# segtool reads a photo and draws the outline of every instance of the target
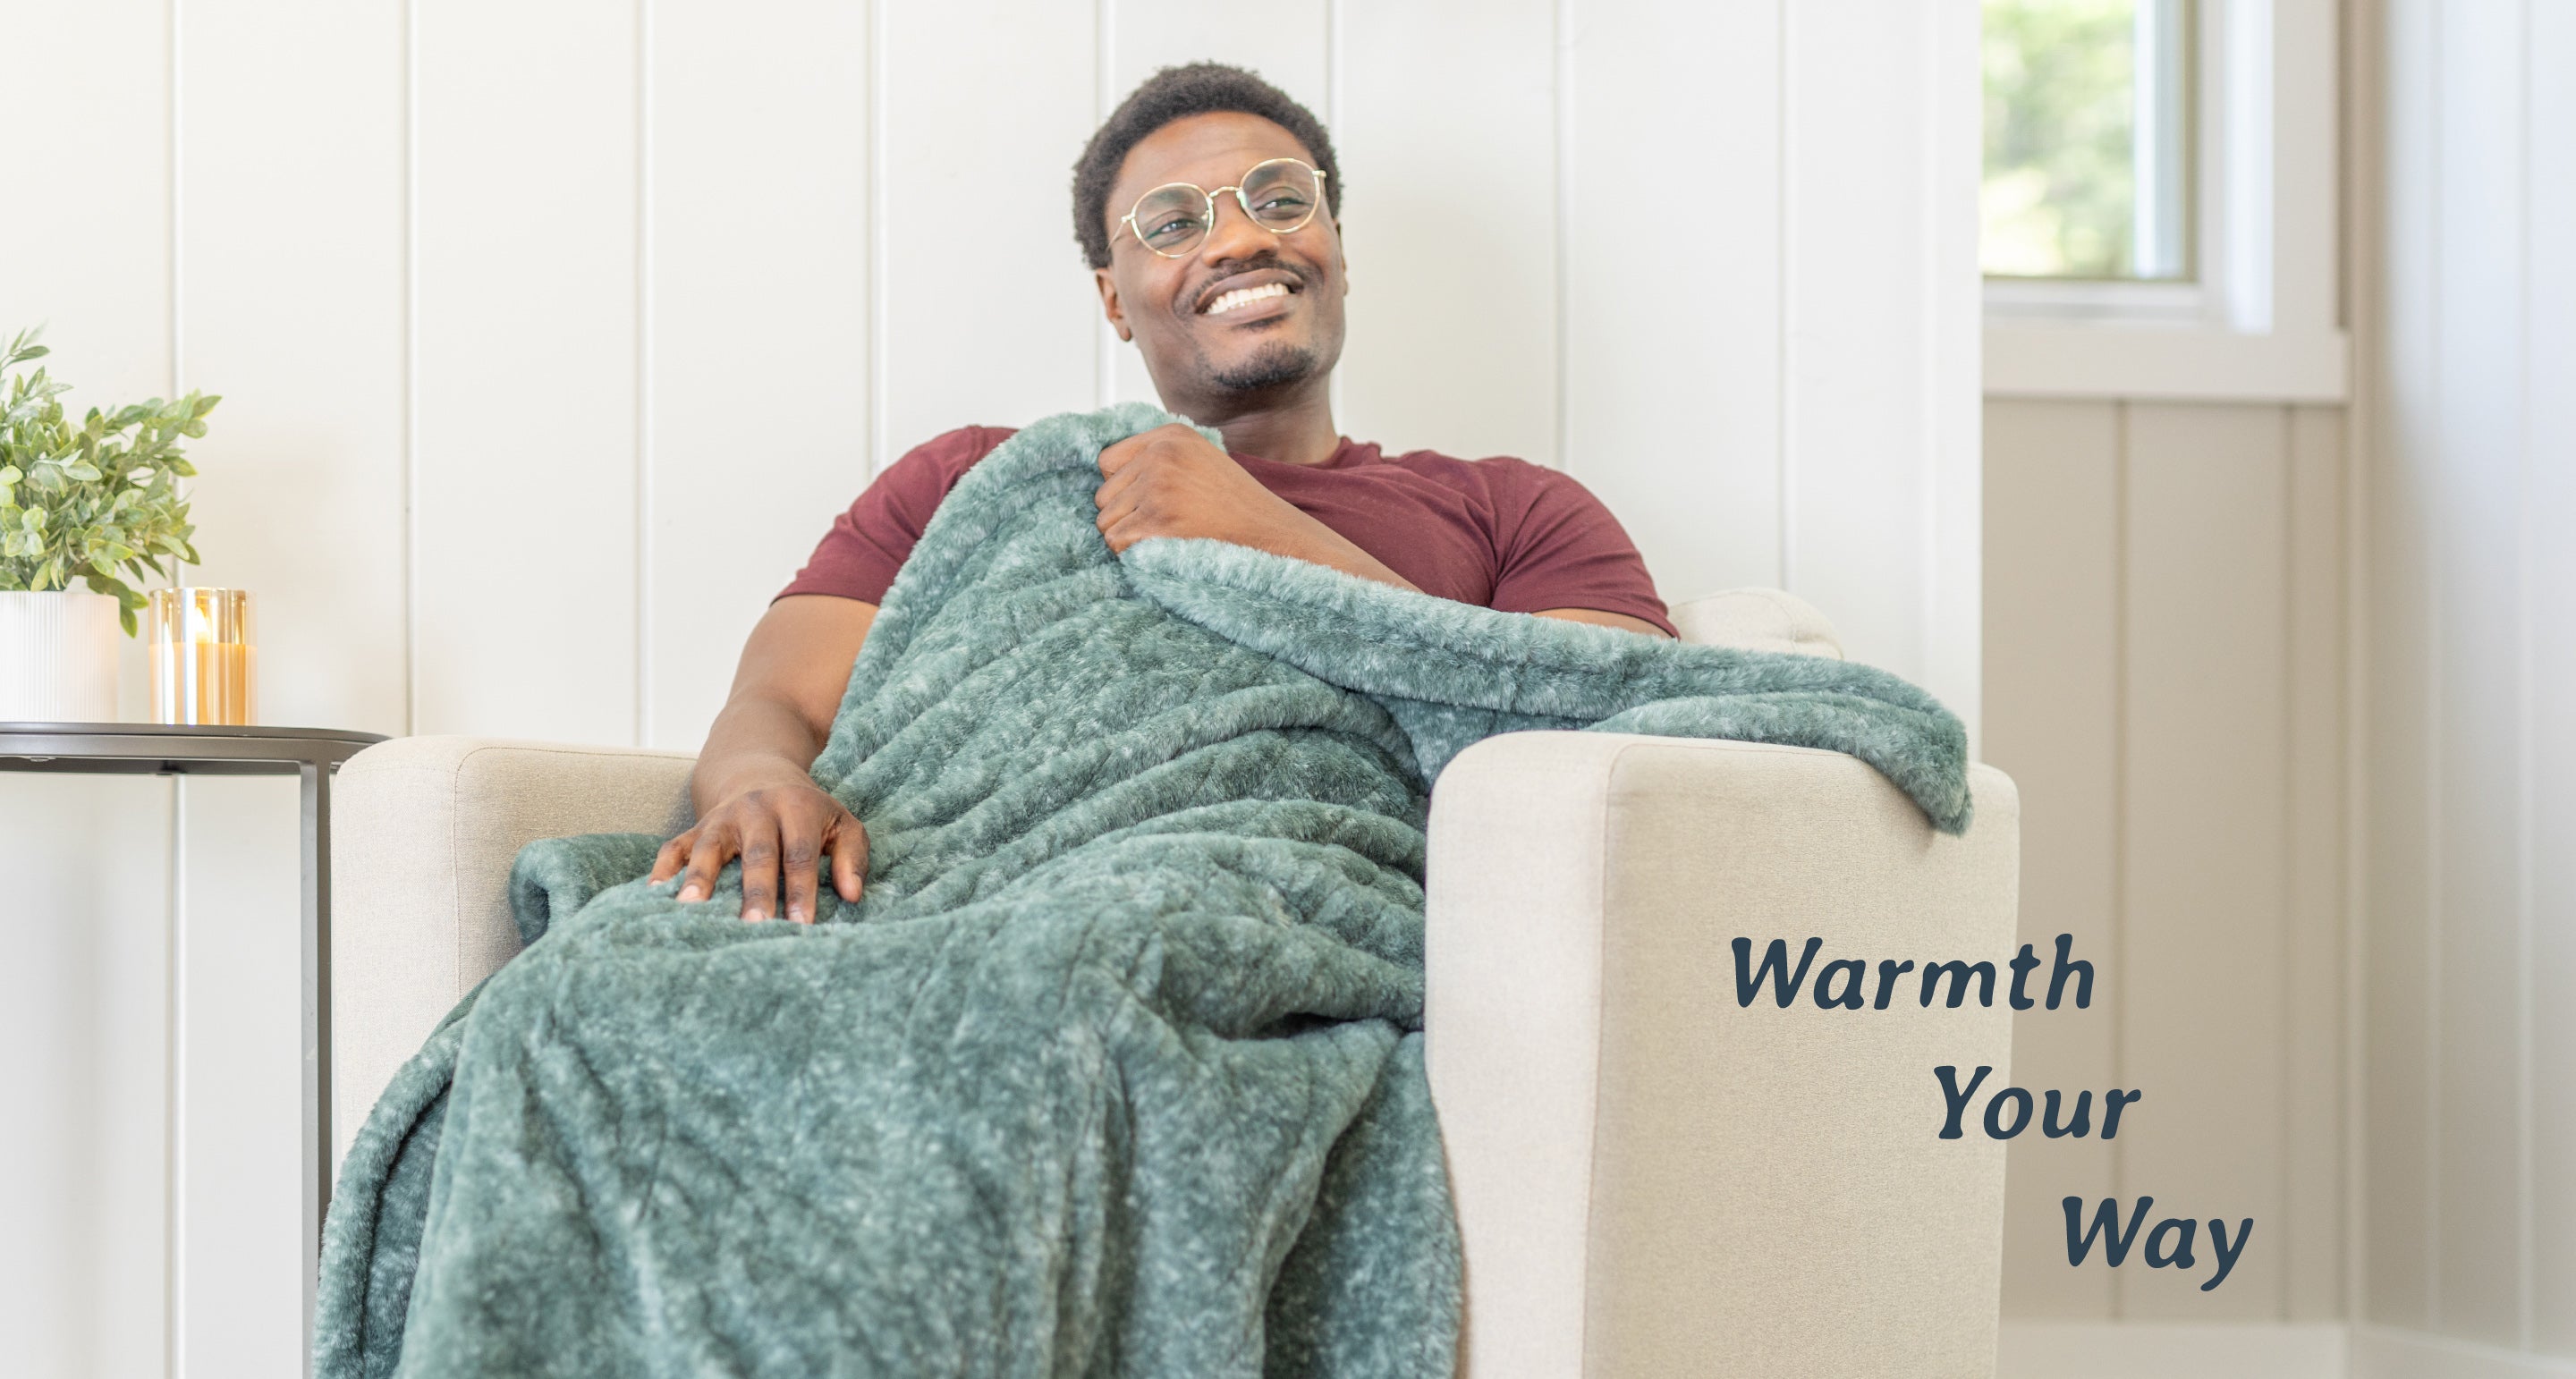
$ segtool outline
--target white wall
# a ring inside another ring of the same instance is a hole
[[[2375,1374],[2570,1374],[2576,1360],[2576,1012],[2576,862],[2576,721],[2567,700],[2576,669],[2576,262],[2576,8],[2555,0],[2384,0],[2369,7],[2367,66],[2383,87],[2384,162],[2370,169],[2361,211],[2373,249],[2364,302],[2379,324],[2366,373],[2374,394],[2367,427],[2367,866],[2362,1319],[2383,1331]]]
[[[719,703],[745,630],[876,466],[937,431],[1147,395],[1140,368],[1101,326],[1065,205],[1072,161],[1099,116],[1154,66],[1206,56],[1254,64],[1327,118],[1346,163],[1352,338],[1339,385],[1345,431],[1394,446],[1521,455],[1575,472],[1627,522],[1669,598],[1740,584],[1785,584],[1829,610],[1855,655],[1921,680],[1975,723],[1979,678],[1975,5],[1887,0],[1218,3],[1213,0],[694,3],[90,0],[10,9],[0,87],[41,121],[17,147],[0,249],[0,329],[41,319],[77,402],[204,388],[227,395],[198,454],[199,582],[247,585],[261,596],[264,713],[271,722],[693,747]],[[33,961],[0,976],[0,999],[31,1027],[0,1067],[60,1109],[61,1134],[0,1147],[0,1183],[46,1232],[0,1234],[0,1329],[56,1374],[127,1373],[167,1348],[194,1374],[276,1373],[292,1359],[293,1050],[291,908],[261,889],[292,864],[275,843],[293,796],[275,783],[0,781],[0,827],[47,858],[4,922]],[[1516,215],[1463,217],[1498,176],[1527,188]],[[183,1094],[162,1098],[158,1049],[183,1069]],[[199,979],[173,1016],[171,966]]]

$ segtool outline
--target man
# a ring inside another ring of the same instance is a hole
[[[1075,167],[1074,221],[1108,320],[1142,355],[1165,409],[1216,428],[1227,443],[1220,450],[1187,426],[1164,426],[1102,450],[1097,526],[1114,552],[1151,537],[1211,537],[1329,566],[1357,577],[1483,606],[1667,636],[1673,632],[1639,555],[1608,510],[1570,478],[1513,458],[1461,461],[1425,451],[1391,457],[1337,435],[1327,385],[1343,344],[1346,268],[1337,226],[1341,181],[1328,134],[1310,112],[1248,71],[1209,63],[1162,70],[1139,87],[1098,130]],[[868,857],[865,826],[809,777],[884,591],[949,488],[1011,432],[972,426],[931,440],[887,468],[840,519],[750,634],[727,704],[714,722],[691,781],[699,823],[661,849],[651,880],[684,874],[679,899],[704,900],[726,861],[743,859],[743,920],[787,919],[811,923],[823,860],[842,899],[857,901]]]

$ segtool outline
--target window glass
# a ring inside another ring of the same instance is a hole
[[[1983,0],[1984,157],[1981,260],[1988,276],[2068,279],[2177,281],[2192,278],[2189,135],[2189,0]]]

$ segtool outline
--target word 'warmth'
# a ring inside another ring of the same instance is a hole
[[[1823,945],[1821,937],[1808,937],[1793,973],[1789,966],[1785,940],[1772,939],[1758,968],[1752,963],[1750,938],[1733,939],[1739,1006],[1752,1006],[1767,978],[1780,1008],[1792,1005]],[[1920,971],[1919,1005],[1931,1007],[1943,979],[1948,977],[1946,1008],[1960,1008],[1974,981],[1978,1005],[1992,1007],[1999,973],[1993,963],[1954,961],[1929,963]],[[1837,959],[1826,963],[1816,979],[1812,998],[1819,1008],[1863,1009],[1870,972],[1865,959]],[[2072,934],[2060,934],[2055,941],[2055,958],[2047,986],[2046,1009],[2058,1010],[2070,977],[2075,982],[2074,1006],[2089,1008],[2094,973],[2090,961],[2071,960]],[[2013,973],[2007,1002],[2013,1010],[2029,1010],[2039,1003],[2026,990],[2029,975],[2043,964],[2029,943],[2006,965]],[[1887,959],[1877,963],[1876,994],[1869,1007],[1885,1011],[1890,1006],[1898,978],[1916,969],[1915,961]]]

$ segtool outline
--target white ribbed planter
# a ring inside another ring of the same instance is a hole
[[[120,630],[116,598],[85,592],[0,592],[0,721],[107,722],[117,719],[117,646]]]

